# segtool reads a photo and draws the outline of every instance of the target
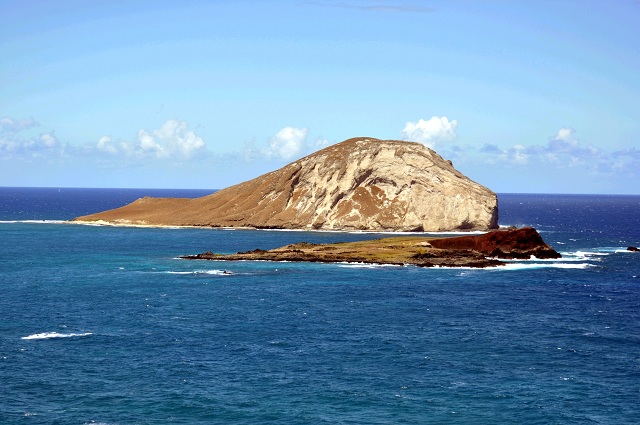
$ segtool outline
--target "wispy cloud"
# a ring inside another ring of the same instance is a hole
[[[522,144],[516,144],[506,147],[502,147],[494,143],[487,143],[478,148],[471,146],[465,146],[462,150],[454,152],[455,159],[478,165],[493,167],[505,167],[526,170],[538,170],[542,173],[554,170],[561,170],[578,175],[607,178],[615,176],[628,178],[640,175],[640,150],[634,148],[630,149],[613,151],[604,149],[591,144],[583,144],[579,138],[576,130],[568,127],[563,127],[547,139],[546,143],[526,145]]]
[[[0,130],[4,133],[14,133],[22,131],[30,128],[39,126],[39,123],[32,117],[24,119],[17,119],[6,116],[0,118]]]
[[[43,132],[36,136],[28,136],[23,134],[25,131],[39,126],[38,122],[33,118],[21,119],[17,119],[9,117],[2,117],[0,120],[0,159],[32,158],[56,158],[64,155],[66,146],[58,140],[53,131],[49,132]]]
[[[190,160],[208,155],[205,141],[193,131],[189,129],[187,122],[172,119],[167,121],[158,129],[151,130],[141,129],[133,140],[113,140],[111,136],[102,136],[94,146],[96,152],[116,158],[139,159],[169,159],[181,161]]]
[[[634,148],[615,151],[611,154],[612,159],[611,168],[612,171],[625,173],[631,176],[638,177],[640,176],[640,149]]]
[[[208,156],[209,152],[204,140],[188,127],[186,122],[173,119],[167,121],[159,128],[151,130],[141,129],[132,140],[115,139],[107,135],[100,137],[97,142],[75,145],[59,140],[53,131],[43,132],[38,135],[33,135],[31,130],[39,125],[34,118],[16,119],[3,116],[0,120],[0,159],[8,160],[19,159],[35,159],[80,158],[111,166],[128,165],[150,161],[169,160],[175,162],[184,162]]]
[[[485,144],[478,152],[490,155],[493,163],[497,160],[508,164],[519,165],[531,163],[544,163],[553,165],[558,168],[567,168],[580,166],[595,167],[599,164],[611,160],[611,155],[594,145],[583,146],[577,137],[575,129],[570,128],[560,128],[555,135],[549,138],[546,144],[542,144],[525,146],[518,144],[504,149],[492,144]]]

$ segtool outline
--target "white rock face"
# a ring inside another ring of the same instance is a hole
[[[436,231],[459,229],[487,229],[497,227],[497,199],[494,192],[470,180],[454,169],[450,162],[443,159],[433,151],[422,144],[362,138],[349,140],[316,153],[291,164],[281,170],[286,174],[291,173],[291,192],[287,194],[279,193],[288,197],[285,209],[273,218],[281,217],[296,226],[322,229],[348,229],[409,231],[413,230]],[[262,201],[266,208],[270,200],[279,195],[274,192]]]
[[[498,214],[496,194],[466,177],[454,169],[452,164],[422,144],[369,138],[354,138],[326,148],[275,171],[204,197],[192,200],[170,200],[144,198],[122,208],[79,219],[131,223],[272,228],[386,231],[412,231],[485,230],[497,227]]]

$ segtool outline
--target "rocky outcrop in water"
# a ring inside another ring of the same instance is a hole
[[[540,235],[534,228],[528,227],[523,228],[495,231],[480,235],[473,235],[447,238],[435,239],[430,242],[432,246],[436,248],[455,249],[464,249],[479,252],[487,256],[506,259],[527,259],[534,257],[541,259],[553,259],[562,257],[555,250],[545,243]]]
[[[368,138],[354,138],[326,148],[277,170],[202,198],[192,199],[162,198],[143,198],[121,208],[78,218],[81,221],[103,221],[115,224],[144,225],[239,227],[297,229],[400,231],[486,230],[496,228],[498,221],[497,197],[495,193],[458,172],[449,161],[445,160],[432,150],[418,143]]]
[[[485,234],[459,237],[433,238],[410,236],[398,236],[375,240],[330,244],[312,244],[303,242],[269,250],[256,249],[234,254],[218,254],[210,251],[200,254],[183,256],[184,259],[201,260],[235,261],[242,260],[316,262],[348,262],[405,265],[409,264],[424,267],[442,266],[451,267],[472,267],[479,268],[500,266],[506,264],[500,259],[527,259],[534,257],[540,259],[561,258],[560,254],[544,242],[536,230],[532,228],[497,230]]]

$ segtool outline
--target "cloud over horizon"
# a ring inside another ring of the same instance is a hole
[[[64,155],[66,146],[57,139],[53,131],[47,132],[43,132],[36,136],[27,136],[21,133],[39,126],[39,123],[32,117],[25,119],[15,119],[7,116],[0,118],[0,159],[14,159],[19,157],[32,159],[43,158],[56,158]]]
[[[141,128],[133,141],[119,140],[115,141],[109,136],[104,136],[99,139],[95,146],[98,152],[120,157],[138,159],[171,159],[184,161],[207,155],[206,144],[202,138],[188,128],[187,122],[171,119],[165,122],[160,128],[149,131]]]
[[[259,165],[264,170],[276,167],[278,163],[293,161],[330,144],[327,140],[320,138],[310,139],[308,127],[285,126],[259,145],[249,143],[234,152],[217,154],[209,150],[203,138],[190,128],[187,122],[175,119],[166,120],[160,127],[153,129],[142,128],[130,139],[115,138],[109,135],[102,136],[95,142],[74,145],[58,138],[53,130],[37,132],[40,125],[35,118],[17,119],[5,116],[0,119],[0,160],[36,164],[57,164],[61,166],[83,163],[96,165],[100,168],[119,168],[135,166],[163,167],[168,164],[180,166],[202,159],[214,161],[224,157],[226,163],[243,167]],[[640,149],[609,150],[581,142],[576,129],[569,127],[561,127],[540,143],[518,143],[502,146],[494,142],[486,143],[482,146],[458,143],[456,133],[458,121],[433,115],[429,120],[407,121],[401,133],[403,139],[422,143],[437,150],[442,155],[466,168],[517,169],[529,173],[541,170],[564,173],[596,179],[603,178],[635,178],[640,175]]]
[[[19,132],[26,129],[39,126],[39,123],[32,117],[24,119],[16,119],[6,116],[0,118],[0,130],[3,132],[14,133]]]
[[[557,168],[568,168],[582,166],[592,169],[598,168],[611,160],[611,155],[598,147],[592,145],[582,146],[576,135],[576,129],[564,127],[559,129],[555,135],[550,137],[546,144],[531,145],[527,146],[521,144],[517,144],[507,148],[501,148],[494,144],[485,144],[478,151],[491,156],[490,163],[502,162],[513,165],[523,165],[531,163],[542,163],[552,165]]]

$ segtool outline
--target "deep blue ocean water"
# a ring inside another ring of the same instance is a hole
[[[298,241],[325,242],[373,238],[381,235],[356,233],[102,227],[62,223],[76,216],[118,206],[142,196],[202,196],[208,191],[171,191],[116,189],[0,189],[0,424],[202,424],[206,423],[349,424],[634,424],[640,422],[640,254],[625,251],[628,245],[640,246],[640,196],[532,195],[499,194],[501,225],[533,225],[564,257],[559,261],[519,261],[500,269],[431,269],[332,264],[185,261],[176,256],[207,251],[225,252],[274,247]]]

